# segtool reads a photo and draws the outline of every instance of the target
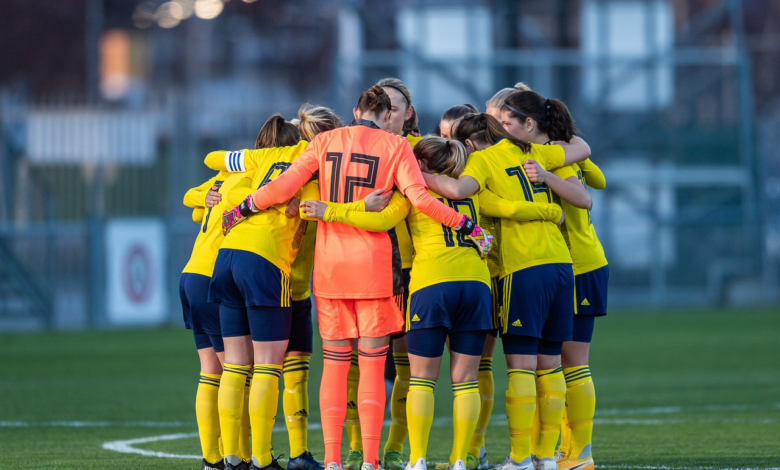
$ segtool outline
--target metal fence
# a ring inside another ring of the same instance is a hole
[[[397,14],[398,50],[370,50],[353,46],[371,15],[346,2],[339,15],[340,43],[331,81],[333,102],[322,102],[346,115],[360,90],[384,75],[400,75],[414,89],[423,132],[431,131],[446,107],[468,101],[481,105],[495,90],[521,80],[546,95],[565,99],[609,180],[605,191],[591,191],[595,203],[591,216],[611,264],[610,303],[613,307],[657,308],[673,305],[737,305],[779,302],[780,216],[775,208],[780,199],[780,164],[775,154],[780,109],[758,120],[752,107],[750,69],[736,30],[727,45],[705,48],[690,38],[666,39],[648,32],[647,41],[658,46],[626,58],[597,53],[609,49],[605,6],[622,2],[584,2],[581,22],[601,22],[592,49],[493,48],[486,52],[470,42],[463,51],[448,56],[422,46],[415,38],[440,27],[437,8],[446,8],[450,18],[477,18],[469,27],[490,31],[490,16],[482,7],[441,5],[415,9],[414,15]],[[116,282],[113,264],[126,262],[124,280],[131,291],[159,292],[163,312],[155,322],[180,322],[177,284],[198,229],[181,203],[183,192],[212,176],[201,162],[207,150],[248,147],[267,116],[280,110],[289,118],[305,99],[242,77],[240,91],[224,80],[174,88],[154,89],[142,101],[123,106],[92,102],[66,94],[41,100],[23,93],[3,91],[0,96],[0,329],[45,327],[64,328],[104,327],[118,323],[110,312]],[[149,277],[142,262],[114,260],[114,234],[127,230],[127,221],[148,229],[147,242],[162,232],[159,277]],[[651,23],[668,21],[667,2],[627,2],[646,6],[648,31],[659,30]],[[524,19],[525,35],[533,22]]]

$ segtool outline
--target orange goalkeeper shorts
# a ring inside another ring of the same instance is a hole
[[[403,331],[404,325],[404,317],[402,309],[403,295],[378,299],[332,299],[320,297],[316,297],[316,306],[321,337],[325,340],[342,340],[363,337],[383,337]]]

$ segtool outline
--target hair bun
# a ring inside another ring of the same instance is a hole
[[[373,87],[372,85],[372,90],[377,96],[380,95],[385,94],[385,92],[382,87],[381,87],[374,85]]]

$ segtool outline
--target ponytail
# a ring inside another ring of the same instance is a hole
[[[546,99],[538,93],[531,91],[518,91],[507,97],[503,107],[509,110],[512,117],[522,122],[529,118],[535,120],[539,131],[547,135],[551,140],[568,142],[579,132],[569,111],[564,103],[556,99]]]
[[[505,130],[503,126],[492,116],[485,113],[479,114],[470,114],[460,119],[452,131],[453,139],[457,140],[464,144],[467,139],[483,144],[492,145],[500,139],[506,139],[521,149],[524,153],[528,153],[532,147],[528,142],[518,139]]]
[[[269,148],[289,146],[294,146],[301,140],[298,128],[292,123],[286,122],[280,114],[274,114],[263,125],[256,139],[255,149]]]
[[[297,120],[298,130],[303,140],[310,141],[319,133],[335,129],[343,125],[341,120],[331,109],[321,106],[315,106],[307,103],[300,108],[298,114],[298,119],[293,121],[294,124]]]
[[[362,93],[357,104],[356,109],[362,114],[368,113],[377,115],[384,111],[389,111],[391,108],[390,98],[380,86],[373,86]]]
[[[467,152],[465,147],[461,142],[454,140],[448,141],[440,137],[434,136],[427,136],[418,141],[413,150],[415,157],[420,161],[424,162],[428,170],[456,178],[460,176],[465,167]]]

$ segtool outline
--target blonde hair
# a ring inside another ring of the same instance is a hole
[[[297,126],[302,139],[309,141],[313,140],[317,134],[343,126],[341,119],[329,108],[306,103],[298,110],[298,118],[290,122]]]
[[[467,151],[464,145],[460,142],[456,140],[449,141],[437,136],[427,136],[418,141],[413,150],[415,156],[419,161],[423,161],[428,169],[433,172],[450,176],[455,178],[459,177],[464,170],[467,156]]]
[[[495,94],[486,102],[486,108],[495,107],[501,108],[505,102],[507,97],[513,93],[519,91],[532,91],[531,88],[522,82],[517,82],[513,87],[509,88],[505,88],[499,91]]]

